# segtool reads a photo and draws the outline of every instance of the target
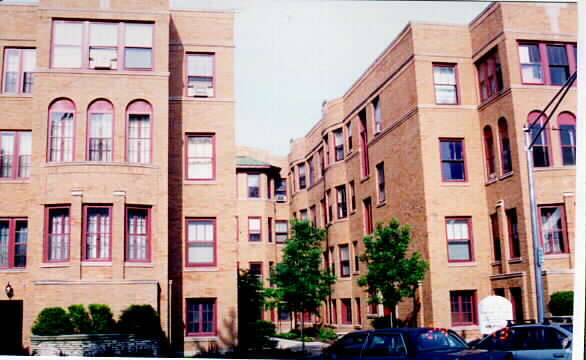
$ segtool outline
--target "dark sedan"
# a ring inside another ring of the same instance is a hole
[[[385,359],[394,360],[410,359],[443,360],[453,359],[468,360],[512,360],[510,352],[478,350],[471,349],[461,337],[451,330],[431,328],[398,328],[396,329],[384,329],[354,332],[344,336],[324,351],[324,358],[330,360],[381,360]]]

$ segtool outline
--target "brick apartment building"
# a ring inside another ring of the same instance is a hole
[[[477,302],[492,294],[504,296],[512,302],[515,318],[536,319],[536,313],[532,239],[523,126],[533,120],[576,69],[577,8],[574,4],[553,5],[494,3],[467,25],[410,23],[392,42],[342,97],[323,103],[323,115],[306,136],[293,142],[289,156],[289,182],[292,191],[291,210],[294,217],[310,220],[327,230],[328,238],[324,248],[324,261],[338,277],[332,297],[322,311],[323,319],[343,332],[369,325],[367,319],[394,311],[401,320],[411,319],[419,326],[451,327],[472,338],[479,335]],[[545,253],[544,280],[546,303],[553,292],[573,289],[574,248],[576,87],[573,87],[533,149],[540,234]],[[415,302],[406,299],[397,309],[382,309],[368,304],[368,296],[356,281],[365,268],[355,257],[363,251],[363,236],[372,232],[376,222],[386,222],[393,217],[411,225],[414,241],[412,249],[420,252],[430,265],[429,271],[418,291]]]
[[[354,281],[363,268],[354,258],[362,249],[361,237],[376,223],[394,216],[414,226],[415,248],[431,262],[430,272],[420,289],[418,324],[475,329],[475,302],[494,292],[513,299],[518,316],[534,317],[532,260],[522,126],[558,90],[560,78],[575,70],[576,6],[553,7],[515,4],[493,5],[468,26],[410,24],[343,97],[326,103],[323,118],[304,139],[294,142],[289,160],[235,145],[233,12],[171,10],[167,0],[41,0],[35,5],[0,4],[0,149],[0,287],[12,286],[13,296],[0,298],[2,353],[30,344],[30,329],[38,313],[45,307],[97,303],[109,304],[116,316],[129,304],[150,304],[159,311],[163,328],[177,351],[191,354],[211,346],[232,347],[237,337],[237,268],[249,269],[264,278],[278,260],[292,214],[329,228],[325,256],[340,277],[323,318],[342,332],[367,324],[367,317],[382,309],[367,309],[367,297]],[[547,292],[571,288],[574,197],[573,135],[575,93],[573,89],[550,125],[563,131],[548,131],[541,148],[540,166],[536,171],[541,218],[554,225],[543,228],[548,241],[545,280]],[[273,310],[263,316],[287,329],[288,313]],[[411,310],[406,303],[397,310],[402,318]],[[521,20],[519,12],[542,22]],[[556,63],[548,62],[548,52],[554,52]]]

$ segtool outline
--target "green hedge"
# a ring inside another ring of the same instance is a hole
[[[32,333],[35,335],[53,335],[72,334],[74,329],[69,316],[63,308],[59,307],[50,307],[42,310],[39,314],[32,328]]]
[[[549,310],[553,316],[573,315],[573,307],[574,291],[558,291],[560,292],[552,293],[549,304]]]

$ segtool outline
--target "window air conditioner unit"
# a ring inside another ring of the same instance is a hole
[[[188,87],[188,96],[193,97],[213,97],[214,95],[214,88],[208,87]]]
[[[287,196],[282,194],[278,194],[280,195],[276,195],[276,201],[279,202],[286,202],[287,200]]]
[[[117,60],[104,56],[97,56],[94,58],[90,58],[90,62],[89,67],[93,69],[116,69],[117,67]]]

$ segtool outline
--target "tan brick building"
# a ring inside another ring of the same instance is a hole
[[[577,8],[572,4],[556,5],[497,3],[490,6],[468,25],[409,23],[342,97],[323,104],[323,116],[306,136],[293,142],[289,156],[289,182],[292,187],[291,212],[298,218],[307,218],[328,229],[328,238],[324,248],[324,259],[338,276],[332,297],[321,313],[341,333],[370,325],[367,319],[395,310],[400,319],[412,319],[417,325],[455,328],[470,338],[478,335],[478,302],[488,295],[499,294],[511,300],[516,318],[536,318],[532,239],[523,126],[543,108],[576,69]],[[575,189],[575,128],[576,90],[575,85],[555,113],[533,151],[541,239],[545,254],[544,277],[546,304],[552,292],[572,289],[573,271]],[[430,269],[418,291],[415,312],[412,300],[407,300],[396,309],[369,307],[367,294],[355,282],[366,269],[355,257],[363,251],[363,236],[371,232],[375,223],[388,221],[393,217],[412,225],[413,247],[430,263]]]

